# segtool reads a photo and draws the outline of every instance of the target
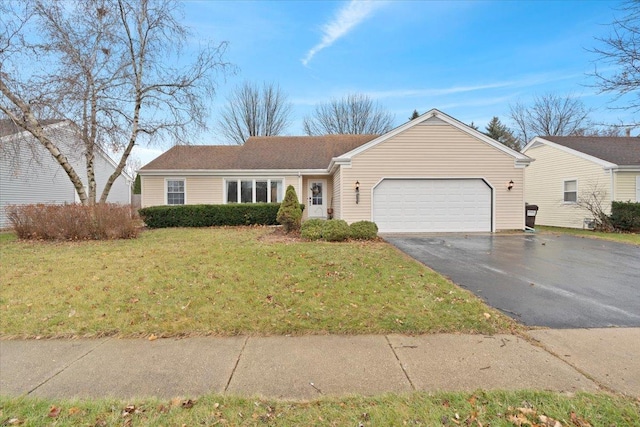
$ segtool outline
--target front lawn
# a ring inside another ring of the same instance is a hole
[[[589,230],[544,226],[536,226],[535,229],[543,233],[568,234],[583,237],[595,238],[631,244],[640,245],[640,234],[636,233],[629,233],[601,232]]]
[[[48,400],[25,397],[14,398],[0,397],[0,420],[5,420],[4,425],[109,426],[209,426],[218,425],[241,426],[269,425],[294,426],[401,426],[405,425],[440,426],[604,426],[640,426],[640,403],[634,399],[601,394],[579,393],[573,396],[558,393],[525,391],[509,392],[491,392],[388,395],[372,397],[327,398],[309,402],[292,402],[213,395],[204,396],[194,400],[176,398],[170,401],[149,400],[121,401],[104,399],[75,401],[71,400]]]
[[[101,242],[44,243],[19,241],[14,238],[0,238],[1,265],[0,270],[0,338],[46,337],[151,336],[211,335],[326,334],[432,333],[441,332],[486,333],[508,332],[519,327],[512,320],[489,308],[477,298],[383,242],[357,242],[341,243],[282,241],[272,238],[273,228],[161,229],[142,233],[138,239]]]

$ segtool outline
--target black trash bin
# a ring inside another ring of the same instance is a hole
[[[539,209],[537,205],[526,205],[525,208],[525,223],[527,228],[531,228],[531,229],[535,228],[535,220],[537,213],[538,209]]]

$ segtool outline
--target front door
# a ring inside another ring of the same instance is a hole
[[[326,218],[327,203],[326,198],[326,180],[313,180],[308,182],[308,218]]]

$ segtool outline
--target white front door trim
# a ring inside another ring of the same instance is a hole
[[[321,179],[310,179],[307,183],[307,193],[308,195],[307,200],[308,218],[318,218],[327,219],[327,180]],[[321,193],[314,195],[313,192],[314,185],[319,185]]]

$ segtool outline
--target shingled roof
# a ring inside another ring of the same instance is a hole
[[[342,155],[376,138],[379,135],[326,135],[324,136],[285,136],[251,137],[241,146],[202,145],[184,146],[175,146],[140,169],[141,171],[160,170],[261,170],[324,169],[328,168],[332,158]]]
[[[593,137],[571,136],[544,136],[543,139],[615,164],[621,166],[625,166],[640,165],[640,138],[636,137]]]
[[[0,119],[0,138],[22,132],[24,130],[15,124],[13,120],[7,119]],[[41,120],[40,123],[42,126],[46,126],[62,121],[61,119],[48,119],[46,120]]]

